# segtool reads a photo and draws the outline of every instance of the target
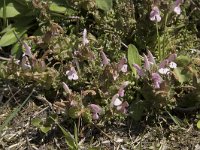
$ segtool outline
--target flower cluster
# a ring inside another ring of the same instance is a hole
[[[123,82],[118,91],[118,93],[113,96],[110,104],[110,107],[116,107],[117,110],[125,114],[127,112],[127,108],[129,105],[127,101],[124,101],[124,102],[120,100],[120,96],[121,98],[124,97],[124,93],[125,91],[124,89],[128,86],[129,82],[128,81],[124,81],[126,82]]]
[[[163,60],[160,64],[157,65],[153,56],[151,52],[149,50],[147,57],[145,54],[143,55],[144,59],[144,64],[143,69],[137,64],[133,64],[133,67],[136,69],[137,73],[141,78],[147,76],[147,78],[149,74],[152,81],[153,85],[155,89],[159,89],[160,88],[160,84],[164,81],[163,80],[161,76],[162,75],[168,75],[170,73],[170,69],[173,69],[177,67],[177,64],[174,62],[177,56],[176,54],[171,54],[168,58]]]
[[[151,21],[160,22],[161,20],[160,10],[159,10],[158,6],[154,5],[152,8],[152,9],[150,13],[150,19]],[[173,11],[178,15],[182,14],[181,13],[181,9],[180,6],[182,2],[183,4],[184,0],[176,0],[172,5],[171,7],[172,11]]]

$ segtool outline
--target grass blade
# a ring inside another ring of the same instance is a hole
[[[34,88],[32,91],[22,104],[16,108],[14,110],[9,116],[9,117],[6,118],[4,122],[0,127],[0,133],[9,123],[17,114],[19,112],[29,99],[32,94],[34,90]]]

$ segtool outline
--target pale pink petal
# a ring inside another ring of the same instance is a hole
[[[160,22],[161,20],[160,12],[158,7],[156,6],[155,5],[152,9],[152,11],[150,13],[150,20],[153,21]]]
[[[146,70],[150,70],[150,63],[146,55],[144,53],[143,57],[144,55],[144,67]]]
[[[109,64],[110,62],[110,61],[107,57],[105,53],[102,51],[100,51],[101,56],[102,60],[102,64],[105,65]]]

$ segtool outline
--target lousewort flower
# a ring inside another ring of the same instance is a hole
[[[125,90],[124,89],[128,86],[129,82],[130,81],[127,81],[123,82],[118,91],[119,96],[121,97],[125,96],[124,95]]]
[[[110,106],[112,107],[115,106],[119,106],[123,103],[122,102],[119,98],[119,94],[115,94],[112,98]]]
[[[162,82],[163,81],[161,77],[158,73],[152,73],[152,79],[155,90],[156,89],[160,88],[160,85]]]
[[[69,80],[78,80],[78,76],[76,71],[74,67],[71,67],[70,70],[66,71],[66,75],[67,75]]]
[[[172,6],[172,10],[178,15],[182,14],[181,13],[181,11],[180,4],[183,3],[183,0],[176,0]]]
[[[31,66],[27,56],[24,55],[22,58],[21,63],[22,70],[23,69],[27,70],[25,69],[31,69]]]
[[[94,120],[98,120],[99,118],[100,113],[101,115],[102,109],[100,106],[94,104],[90,104],[89,107],[90,108],[92,113],[92,117]]]
[[[177,64],[174,62],[170,62],[169,65],[169,67],[173,69],[177,67]]]
[[[144,67],[146,70],[150,70],[150,63],[146,55],[144,53],[143,57],[144,55]]]
[[[127,108],[129,105],[127,101],[124,102],[119,106],[117,108],[118,111],[120,111],[125,114],[127,113]]]
[[[148,56],[148,61],[153,64],[155,64],[156,63],[154,57],[152,53],[148,50],[147,53],[148,53],[147,58]]]
[[[62,82],[63,87],[66,93],[71,94],[71,91],[68,86],[65,82]]]
[[[127,102],[125,101],[126,102],[122,102],[119,98],[119,94],[118,93],[116,94],[112,97],[112,100],[110,106],[113,107],[115,106],[117,110],[123,112],[121,113],[126,113],[127,111],[127,107],[129,106]]]
[[[105,53],[101,50],[100,53],[102,60],[102,65],[107,66],[105,65],[109,64],[110,61],[107,57]]]
[[[160,22],[161,20],[160,11],[158,7],[157,6],[153,6],[152,9],[152,11],[150,13],[150,20],[153,21]]]
[[[133,64],[133,67],[136,69],[137,73],[140,77],[144,76],[144,73],[142,69],[139,65],[135,64]]]
[[[26,44],[28,43],[23,42],[23,45],[25,49],[25,51],[23,55],[26,56],[28,56],[32,58],[33,56],[31,51],[31,47]]]
[[[83,37],[82,41],[84,46],[88,44],[89,44],[89,40],[87,38],[87,30],[85,28],[83,32]]]
[[[168,58],[163,60],[159,65],[159,68],[164,68],[168,67],[171,62],[174,62],[177,56],[175,53],[173,54],[171,54]],[[173,65],[174,65],[174,64],[173,63]],[[170,66],[170,68],[171,68],[171,67]]]
[[[170,70],[169,68],[161,68],[157,71],[161,74],[169,74]]]
[[[123,57],[119,62],[117,65],[117,66],[119,73],[121,70],[124,74],[125,72],[126,74],[127,70],[128,65],[127,64],[126,65],[127,61],[126,57]]]
[[[177,54],[174,53],[170,55],[167,59],[169,62],[174,62],[177,57]]]

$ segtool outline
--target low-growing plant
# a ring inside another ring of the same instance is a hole
[[[27,31],[32,28],[27,25],[23,26],[24,32],[19,32],[11,27],[4,28],[3,35],[0,41],[2,47],[7,49],[10,45],[14,44],[11,52],[12,57],[6,59],[7,62],[1,63],[0,76],[3,80],[12,81],[16,86],[20,87],[26,86],[35,87],[35,91],[34,95],[42,95],[51,105],[51,109],[57,114],[48,116],[44,119],[35,118],[32,123],[44,133],[48,133],[55,126],[59,127],[66,139],[67,146],[72,149],[79,149],[78,134],[79,127],[74,126],[74,137],[60,122],[67,120],[70,125],[78,120],[83,125],[105,124],[113,120],[124,120],[128,116],[136,121],[140,120],[145,116],[151,115],[156,116],[166,112],[176,123],[176,120],[170,112],[171,109],[184,110],[187,108],[196,110],[200,106],[199,62],[198,38],[195,32],[190,30],[188,26],[184,26],[189,18],[184,17],[188,12],[189,2],[184,2],[180,0],[166,2],[162,1],[156,2],[131,0],[127,1],[98,0],[94,1],[86,0],[80,1],[76,0],[62,1],[39,1],[35,0],[31,2],[27,1],[30,6],[34,6],[33,16],[38,19],[38,24],[42,31],[42,35],[29,34]],[[14,4],[15,2],[4,3],[4,10],[5,12],[5,5]],[[14,48],[19,54],[17,57],[12,51]],[[12,39],[4,39],[12,33]],[[17,19],[15,14],[12,19],[16,21]],[[7,19],[4,12],[4,21]],[[27,32],[27,37],[23,36]],[[11,9],[15,10],[14,5]],[[23,18],[23,15],[17,14]]]

